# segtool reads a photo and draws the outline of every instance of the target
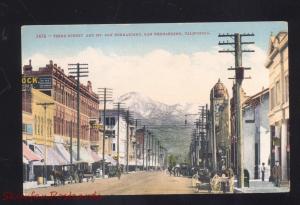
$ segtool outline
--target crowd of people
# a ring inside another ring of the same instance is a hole
[[[169,166],[168,171],[170,176],[188,176],[192,177],[192,186],[196,188],[197,191],[204,187],[210,192],[221,192],[226,193],[224,192],[234,193],[234,183],[235,175],[233,169],[229,167],[229,168],[222,166],[221,170],[217,171],[210,171],[207,169],[201,169],[197,167],[189,167],[183,170],[179,165],[174,166]],[[281,168],[278,160],[272,168],[271,175],[269,181],[274,183],[274,186],[280,187],[281,181]],[[265,182],[265,171],[266,173],[265,163],[262,164],[260,168],[261,174],[261,180]],[[247,181],[249,187],[249,175]]]

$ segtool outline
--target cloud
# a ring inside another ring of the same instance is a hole
[[[34,68],[45,66],[51,60],[67,72],[68,63],[89,63],[89,78],[83,79],[83,83],[89,80],[92,82],[94,90],[99,87],[109,87],[114,89],[114,97],[117,97],[127,92],[134,91],[140,92],[154,99],[168,104],[183,103],[189,102],[201,104],[208,103],[210,90],[220,77],[231,95],[231,89],[233,82],[227,78],[234,76],[234,72],[226,69],[234,65],[234,56],[231,54],[218,53],[219,47],[214,47],[207,51],[188,54],[183,53],[179,54],[175,54],[163,49],[157,49],[143,55],[125,55],[108,54],[98,49],[92,47],[88,47],[74,56],[64,56],[56,58],[39,53],[32,55],[29,59],[24,59],[23,64],[27,64],[28,60],[32,58],[32,64]],[[252,95],[260,91],[263,86],[268,87],[268,70],[264,68],[264,63],[266,55],[264,51],[258,47],[253,45],[250,48],[255,50],[255,53],[247,54],[243,56],[244,60],[243,64],[247,67],[252,67],[252,71],[246,71],[246,75],[251,75],[252,79],[244,81],[243,86],[248,95]]]

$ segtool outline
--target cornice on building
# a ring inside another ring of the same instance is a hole
[[[268,53],[267,59],[264,66],[268,69],[272,65],[273,61],[273,60],[279,52],[280,52],[288,46],[288,33],[283,31],[281,32],[279,32],[275,37],[273,36],[270,37]],[[283,35],[282,40],[281,38],[279,42],[279,39],[280,35]],[[274,49],[271,49],[272,48]]]
[[[68,84],[76,92],[77,82],[75,78],[71,76],[67,76],[64,72],[64,70],[60,68],[57,64],[53,64],[53,63],[52,59],[45,67],[41,67],[37,70],[36,71],[32,70],[31,60],[30,60],[28,65],[24,65],[23,68],[24,75],[32,75],[36,76],[47,75],[51,75],[55,80],[59,80],[66,84]],[[80,84],[80,89],[82,94],[89,98],[93,99],[95,101],[99,104],[99,96],[88,88],[92,85],[89,81],[87,86]]]

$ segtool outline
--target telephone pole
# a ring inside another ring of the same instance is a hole
[[[115,104],[117,107],[117,122],[118,120],[117,125],[117,167],[119,167],[119,153],[120,155],[119,151],[120,139],[119,135],[120,125],[119,121],[120,123],[120,117],[121,105],[125,103],[117,102],[119,103],[115,103]]]
[[[144,161],[145,155],[144,156],[145,145],[145,141],[146,129],[144,124],[143,129],[143,137],[142,148],[143,162],[143,169],[144,171],[145,159]]]
[[[138,147],[140,151],[141,146],[139,143],[138,145],[137,137],[135,134],[135,141],[136,139],[135,144],[135,172],[137,169],[137,148],[138,150]],[[141,119],[135,119],[135,133],[137,133],[138,123],[139,121],[140,123]],[[139,145],[139,147],[138,146]]]
[[[88,73],[87,69],[89,68],[87,67],[80,67],[83,66],[88,66],[88,64],[82,64],[78,63],[76,64],[68,64],[68,66],[72,66],[67,69],[72,70],[68,73],[76,79],[77,79],[77,161],[81,160],[80,159],[80,78],[83,77],[88,77],[87,73]],[[72,138],[73,138],[71,134],[70,143],[70,164],[72,164]],[[74,66],[76,67],[71,67]]]
[[[235,86],[233,97],[234,95],[235,109],[235,135],[238,141],[238,157],[238,187],[243,189],[244,185],[244,169],[243,158],[244,154],[243,145],[242,120],[242,114],[241,95],[240,97],[243,79],[250,79],[250,77],[244,77],[244,70],[251,70],[248,68],[242,67],[242,52],[254,52],[254,50],[244,49],[243,51],[242,46],[244,44],[254,44],[254,42],[242,42],[242,37],[254,36],[254,34],[242,34],[236,33],[232,34],[219,34],[218,37],[229,37],[234,39],[234,42],[228,42],[228,40],[225,42],[219,42],[219,45],[229,45],[233,46],[234,50],[222,50],[218,52],[234,53],[235,59],[235,68],[229,68],[228,70],[235,70],[235,78],[229,78],[235,80],[234,88]]]
[[[103,158],[102,165],[102,173],[103,179],[105,176],[105,145],[106,127],[106,103],[108,102],[112,102],[112,89],[108,88],[98,88],[99,94],[99,99],[100,103],[102,101],[104,105],[103,114],[103,131],[102,152],[102,160]],[[100,115],[100,121],[101,119],[101,113]],[[100,147],[100,144],[99,145]]]
[[[46,123],[47,121],[47,117],[46,115],[48,106],[54,105],[54,103],[47,102],[45,103],[35,103],[38,105],[42,106],[44,109],[44,120],[45,118],[44,125],[45,126],[44,129],[45,134],[44,143],[44,180],[44,184],[47,184],[47,137],[48,133],[47,132],[47,127],[46,129],[47,125]]]
[[[131,120],[132,115],[131,114],[129,110],[130,109],[127,109],[126,114],[126,140],[127,138],[126,142],[127,140],[126,146],[127,144],[126,155],[126,171],[128,174],[129,168],[129,127]]]

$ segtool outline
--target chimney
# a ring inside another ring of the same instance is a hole
[[[92,85],[91,81],[87,81],[87,87],[90,93],[91,91],[92,93]]]
[[[24,65],[23,68],[24,73],[32,71],[31,59],[29,59],[29,65]]]
[[[50,61],[50,65],[52,66],[53,65],[53,61],[51,59]]]

